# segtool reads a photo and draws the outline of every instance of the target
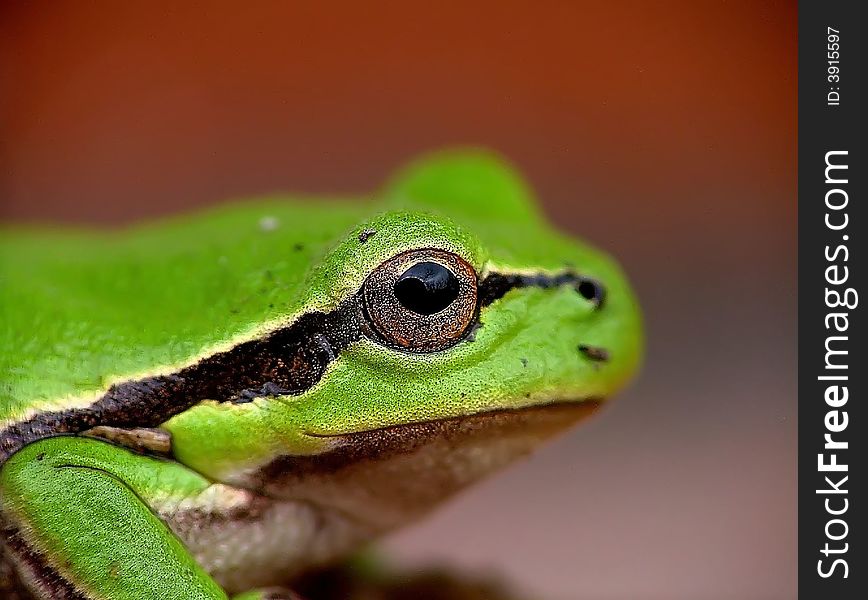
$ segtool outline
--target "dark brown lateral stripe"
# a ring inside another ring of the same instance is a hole
[[[42,585],[38,592],[46,597],[59,600],[88,600],[88,597],[78,590],[65,578],[52,567],[46,563],[41,554],[33,550],[25,541],[18,530],[10,526],[3,526],[2,530],[3,538],[1,543],[5,546],[8,559],[14,557],[15,561],[26,574],[26,579],[32,579]],[[14,593],[20,593],[22,598],[30,598],[29,594],[26,596],[18,590]]]
[[[275,395],[299,394],[319,381],[327,365],[348,345],[360,337],[361,312],[358,297],[354,296],[330,313],[313,312],[305,314],[288,327],[277,330],[262,339],[245,342],[225,352],[217,353],[173,374],[126,382],[113,386],[100,398],[88,407],[44,413],[11,425],[0,434],[0,464],[29,442],[58,434],[79,433],[97,426],[124,428],[155,427],[204,399],[227,402],[247,402],[256,397]]]
[[[14,453],[32,441],[61,434],[77,434],[99,426],[122,428],[142,428],[155,427],[203,400],[242,403],[261,397],[300,394],[318,382],[328,365],[342,350],[363,336],[377,338],[366,322],[360,293],[356,293],[332,311],[306,313],[289,326],[277,330],[260,339],[246,342],[224,352],[217,353],[175,373],[121,383],[113,386],[90,406],[40,414],[0,430],[0,465]],[[509,275],[492,273],[479,283],[478,300],[480,307],[488,306],[514,288],[533,287],[551,288],[566,285],[579,286],[588,280],[570,271],[554,275]],[[467,328],[465,339],[471,339],[475,326]]]
[[[480,306],[488,306],[505,295],[509,291],[516,288],[537,287],[545,289],[549,289],[567,285],[573,286],[576,290],[590,301],[595,302],[598,306],[602,304],[604,292],[602,286],[592,279],[578,274],[571,270],[551,275],[542,273],[529,275],[525,274],[513,274],[491,273],[480,283],[478,293]]]

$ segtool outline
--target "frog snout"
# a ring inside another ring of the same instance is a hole
[[[595,279],[586,277],[581,277],[574,285],[575,291],[594,306],[594,310],[598,310],[602,308],[606,297],[606,290],[604,285],[599,281]],[[591,361],[596,363],[609,361],[610,357],[610,353],[606,348],[583,343],[578,345],[577,349],[582,356]]]

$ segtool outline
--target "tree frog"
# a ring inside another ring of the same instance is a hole
[[[483,150],[457,149],[428,155],[401,169],[374,197],[361,201],[273,197],[227,205],[202,213],[108,232],[7,226],[0,237],[0,513],[0,596],[11,597],[130,600],[290,598],[292,581],[314,569],[344,559],[366,543],[420,517],[459,490],[532,450],[541,442],[591,414],[632,376],[640,359],[642,340],[639,306],[620,268],[605,254],[548,226],[528,186],[504,160]]]

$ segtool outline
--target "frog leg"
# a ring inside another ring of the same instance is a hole
[[[103,441],[77,437],[56,437],[32,443],[13,455],[0,470],[0,520],[6,552],[24,584],[38,597],[73,599],[139,600],[162,599],[227,599],[227,594],[194,559],[181,542],[152,510],[145,498],[154,499],[161,493],[182,494],[190,498],[209,486],[209,481],[178,463],[138,454]],[[266,590],[257,597],[269,598]]]

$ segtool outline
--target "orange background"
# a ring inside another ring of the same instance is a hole
[[[552,220],[619,256],[635,281],[647,313],[649,345],[645,371],[636,385],[598,419],[544,450],[532,460],[471,491],[429,520],[390,539],[392,552],[413,563],[438,560],[503,571],[519,584],[553,598],[794,598],[796,557],[795,443],[796,2],[443,2],[428,8],[400,3],[207,2],[171,8],[160,3],[57,1],[0,5],[0,214],[5,221],[41,220],[117,224],[270,191],[361,193],[374,189],[395,166],[419,151],[456,143],[479,143],[502,151],[526,171]]]

